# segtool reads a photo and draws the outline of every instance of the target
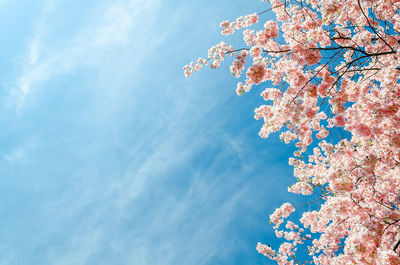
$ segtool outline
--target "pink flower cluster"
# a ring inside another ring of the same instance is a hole
[[[250,84],[258,84],[262,82],[266,73],[266,69],[264,65],[260,64],[256,64],[258,65],[254,65],[249,68],[248,69],[246,75],[250,82]]]
[[[278,23],[272,20],[268,21],[264,24],[265,33],[268,39],[269,38],[274,38],[278,36],[279,28]]]
[[[246,92],[250,91],[251,87],[251,86],[247,84],[243,84],[242,82],[239,82],[237,85],[236,91],[237,95],[241,96],[242,95]]]
[[[221,41],[220,43],[210,48],[208,52],[208,59],[198,58],[196,65],[193,61],[188,65],[183,66],[184,73],[186,77],[190,76],[193,72],[197,70],[201,70],[202,66],[208,64],[208,61],[213,61],[210,65],[211,68],[214,69],[219,67],[221,63],[225,58],[227,54],[231,55],[235,54],[234,53],[233,47]]]
[[[241,74],[244,68],[244,66],[246,62],[246,58],[248,54],[249,53],[245,50],[244,50],[240,52],[242,53],[237,54],[237,59],[233,61],[232,66],[231,64],[230,70],[233,75],[238,78]]]
[[[290,56],[291,61],[296,62],[297,64],[302,66],[307,65],[314,65],[318,63],[321,59],[322,57],[320,51],[317,49],[312,49],[317,47],[314,46],[316,45],[309,45],[309,47],[305,47],[305,46],[300,44],[296,44],[292,46],[292,52]]]
[[[208,61],[204,59],[200,58],[199,58],[196,63],[192,62],[188,65],[186,65],[183,67],[184,73],[186,77],[190,76],[193,72],[197,70],[197,71],[202,69],[203,65],[207,65],[208,63]]]
[[[253,13],[244,17],[241,17],[237,18],[235,22],[225,21],[224,21],[220,23],[220,27],[222,27],[222,35],[229,35],[233,33],[234,33],[235,29],[237,30],[248,27],[252,25],[257,23],[259,18],[257,14]]]
[[[284,223],[283,222],[283,218],[287,218],[291,213],[295,211],[295,208],[289,203],[283,203],[280,208],[276,209],[274,213],[270,215],[270,221],[275,224],[275,227],[278,228],[280,224]]]
[[[271,100],[277,100],[282,97],[282,93],[279,89],[273,88],[266,88],[261,94],[261,95],[266,101]]]
[[[274,21],[267,21],[264,26],[264,30],[261,30],[256,33],[256,42],[258,46],[263,47],[268,47],[268,44],[271,39],[276,37],[278,36],[279,28],[278,24]]]
[[[275,252],[271,247],[264,245],[260,243],[258,243],[257,246],[257,251],[262,254],[270,258],[276,257],[275,256]]]

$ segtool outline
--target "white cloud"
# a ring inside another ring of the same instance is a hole
[[[37,143],[34,139],[28,138],[23,142],[17,145],[8,153],[3,155],[3,159],[12,164],[20,161],[24,161],[29,160],[29,152],[33,150],[36,147]]]
[[[101,67],[104,62],[103,58],[110,54],[109,49],[114,49],[114,52],[129,45],[131,49],[141,49],[134,60],[138,66],[149,51],[143,48],[151,48],[144,40],[148,39],[148,28],[152,26],[152,14],[156,13],[160,3],[159,0],[146,1],[142,0],[124,0],[119,1],[111,1],[107,4],[95,8],[94,16],[85,19],[86,25],[75,32],[72,37],[68,36],[63,38],[62,33],[55,35],[63,41],[55,43],[47,36],[53,34],[50,18],[53,12],[62,12],[62,1],[59,7],[55,6],[54,2],[50,2],[50,7],[44,8],[42,18],[35,28],[35,35],[27,46],[28,52],[21,66],[21,75],[17,78],[16,88],[11,94],[16,97],[18,109],[22,107],[25,99],[35,86],[56,76],[75,71],[80,67]]]
[[[23,158],[25,155],[25,150],[21,148],[16,148],[18,149],[12,150],[14,151],[9,154],[3,156],[3,158],[9,162],[12,163]]]

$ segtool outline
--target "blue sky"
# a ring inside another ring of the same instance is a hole
[[[276,134],[266,141],[257,136],[262,123],[253,119],[254,108],[263,103],[259,95],[261,87],[242,97],[235,96],[235,79],[228,71],[228,65],[213,71],[207,69],[185,79],[182,66],[206,54],[208,48],[223,39],[218,26],[220,21],[262,10],[267,6],[259,0],[243,1],[222,0],[214,1],[138,0],[67,1],[59,0],[16,1],[2,0],[0,6],[2,40],[0,44],[0,177],[0,264],[82,265],[97,264],[127,265],[168,264],[273,264],[255,251],[257,242],[276,244],[268,217],[282,202],[298,200],[286,192],[287,186],[295,182],[287,160],[292,150],[280,142]],[[236,42],[238,37],[224,40]]]

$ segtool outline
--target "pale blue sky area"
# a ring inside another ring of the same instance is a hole
[[[83,1],[41,0],[29,1],[1,0],[0,5],[0,102],[0,264],[15,265],[153,265],[272,264],[254,249],[259,241],[277,246],[268,217],[281,203],[298,198],[287,194],[287,186],[293,183],[292,170],[286,163],[291,149],[280,142],[276,134],[266,141],[257,136],[262,123],[253,119],[254,108],[263,103],[260,95],[261,87],[242,97],[235,96],[235,79],[228,71],[228,64],[215,71],[207,69],[185,79],[182,68],[185,64],[207,54],[207,49],[222,39],[218,25],[223,20],[263,10],[268,6],[259,0],[236,1],[228,0],[187,1],[167,0],[87,0]]]

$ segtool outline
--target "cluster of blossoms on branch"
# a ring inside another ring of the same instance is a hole
[[[238,82],[236,92],[241,96],[254,86],[268,82],[270,86],[260,93],[267,103],[255,109],[255,118],[264,120],[259,135],[266,139],[272,132],[281,132],[280,137],[286,144],[294,141],[297,148],[289,162],[293,167],[297,183],[288,188],[290,192],[311,196],[308,210],[304,211],[298,224],[288,220],[281,230],[282,225],[295,208],[287,202],[270,216],[278,238],[285,239],[276,252],[268,245],[258,244],[256,250],[280,264],[302,264],[298,259],[299,246],[306,246],[310,256],[303,264],[311,261],[316,264],[400,264],[400,86],[399,82],[400,66],[400,0],[269,0],[270,10],[276,15],[276,21],[266,21],[260,29],[245,28],[257,24],[266,11],[240,18],[234,22],[221,22],[222,35],[229,35],[242,28],[245,46],[238,49],[222,42],[210,49],[208,57],[184,67],[185,75],[188,76],[209,62],[212,68],[218,67],[227,55],[236,56],[230,69],[233,75],[239,79],[245,71],[244,80]]]

